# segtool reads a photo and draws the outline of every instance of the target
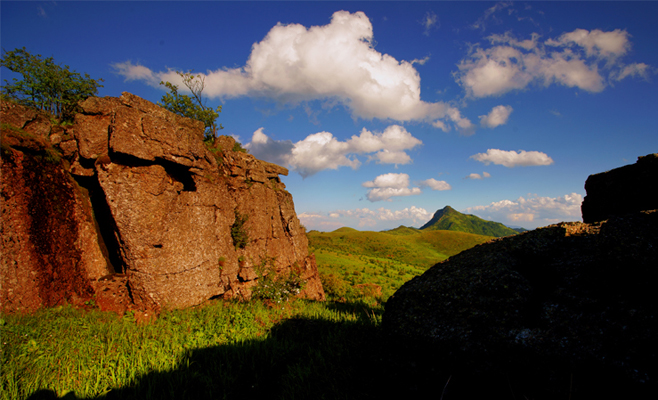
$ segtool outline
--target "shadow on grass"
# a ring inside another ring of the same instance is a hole
[[[387,393],[383,386],[386,364],[382,350],[383,339],[379,328],[370,319],[377,312],[364,303],[327,303],[328,307],[336,311],[357,315],[357,322],[335,322],[317,318],[294,318],[283,321],[273,327],[264,340],[247,340],[231,344],[191,350],[174,370],[151,372],[139,377],[129,386],[114,389],[99,398],[120,399],[247,399],[263,397],[271,399],[304,399],[377,398]],[[58,399],[54,391],[42,390],[31,395],[29,399]],[[72,392],[61,398],[78,399]]]
[[[445,349],[440,351],[416,342],[402,341],[385,335],[370,319],[382,312],[361,302],[330,303],[326,306],[337,311],[359,316],[355,322],[334,322],[319,318],[292,318],[275,325],[265,339],[191,350],[176,369],[165,371],[155,371],[139,377],[129,386],[114,389],[104,395],[94,398],[117,399],[348,399],[429,398],[445,400],[459,399],[571,399],[618,398],[652,398],[626,391],[624,382],[617,382],[612,392],[608,385],[619,378],[601,371],[573,375],[567,368],[548,378],[545,373],[553,367],[546,365],[524,370],[504,363],[491,364],[491,360],[468,358]],[[52,390],[42,390],[30,395],[30,400],[59,398]],[[83,399],[70,393],[60,398],[68,400]]]

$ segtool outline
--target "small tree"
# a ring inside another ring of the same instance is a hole
[[[205,128],[204,141],[211,141],[216,138],[218,129],[223,129],[220,123],[218,128],[216,121],[222,109],[221,105],[214,109],[207,107],[203,98],[203,92],[205,85],[205,80],[203,76],[199,75],[195,75],[190,72],[185,72],[175,71],[182,79],[184,84],[192,94],[192,97],[178,93],[178,87],[170,82],[165,82],[161,81],[160,84],[168,88],[170,91],[163,96],[159,105],[172,112],[181,116],[198,120],[204,123]]]
[[[1,90],[3,96],[14,100],[21,104],[49,112],[62,120],[71,120],[78,110],[78,102],[92,96],[96,95],[99,87],[104,87],[100,83],[103,79],[93,80],[86,74],[82,75],[74,71],[70,71],[68,66],[62,66],[55,63],[52,57],[42,59],[40,55],[31,55],[24,47],[7,52],[3,49],[3,55],[0,61],[0,66],[22,75],[22,79],[13,78],[11,83],[5,79],[5,83]]]

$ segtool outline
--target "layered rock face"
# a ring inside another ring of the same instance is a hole
[[[445,361],[449,359],[463,368],[482,370],[484,375],[496,373],[534,382],[528,390],[550,387],[554,392],[532,393],[537,398],[555,398],[576,393],[581,397],[594,398],[599,394],[621,393],[625,395],[655,393],[658,383],[658,346],[654,343],[658,333],[658,304],[655,300],[655,289],[658,283],[658,210],[630,212],[626,208],[622,215],[614,215],[598,223],[563,223],[488,242],[454,256],[408,282],[387,301],[383,322],[386,331],[403,341],[423,343],[423,351]],[[606,173],[614,178],[623,171],[613,171]],[[647,204],[654,204],[654,198],[642,200]],[[596,202],[605,203],[605,198],[597,197]]]
[[[283,276],[298,274],[306,282],[300,296],[319,300],[324,298],[314,259],[308,252],[306,235],[296,216],[292,198],[279,178],[287,169],[255,159],[252,155],[233,150],[235,142],[230,138],[222,137],[220,149],[207,149],[202,142],[203,126],[200,122],[180,117],[129,93],[124,93],[121,98],[89,98],[81,104],[84,112],[76,116],[74,125],[63,134],[50,135],[50,141],[57,144],[69,163],[66,169],[89,194],[97,225],[98,248],[105,249],[106,269],[117,274],[110,279],[102,279],[88,274],[88,280],[97,286],[96,295],[105,299],[109,290],[114,298],[130,298],[139,309],[180,308],[195,305],[214,297],[249,299],[252,288],[264,274],[273,273]],[[247,241],[237,246],[234,239],[237,233]],[[120,292],[123,284],[127,293]],[[102,286],[112,282],[111,288]]]

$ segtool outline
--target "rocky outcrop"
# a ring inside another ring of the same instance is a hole
[[[93,210],[95,229],[86,231],[90,237],[99,237],[97,248],[104,250],[103,274],[86,272],[87,286],[111,308],[112,299],[122,302],[128,297],[138,309],[180,308],[195,305],[214,297],[249,299],[252,288],[264,274],[273,273],[283,277],[293,272],[300,275],[305,282],[301,296],[313,299],[325,299],[313,256],[309,256],[306,235],[296,216],[292,199],[279,177],[286,169],[257,159],[241,151],[234,151],[235,142],[227,136],[218,141],[220,146],[208,149],[203,143],[203,126],[200,122],[180,117],[129,93],[125,93],[119,98],[90,98],[80,104],[84,111],[76,116],[74,125],[63,132],[45,134],[57,147],[65,160],[60,174],[82,193],[81,202],[88,201],[87,211]],[[16,198],[15,194],[4,193],[15,184],[4,180],[5,170],[13,171],[17,168],[3,157],[3,212],[18,220],[22,218],[11,204]],[[3,266],[13,264],[20,270],[26,270],[24,264],[3,248]],[[13,227],[2,230],[31,243],[36,241]],[[2,294],[15,289],[15,283],[3,281]],[[233,239],[238,233],[248,240],[238,246]],[[87,251],[80,253],[81,263],[87,262]],[[7,151],[21,151],[10,143]],[[10,117],[20,122],[16,126],[21,129],[21,117]],[[4,300],[2,308],[12,308]],[[108,273],[121,275],[107,278]]]
[[[592,223],[606,220],[614,215],[621,215],[646,210],[658,209],[658,198],[655,194],[656,190],[655,185],[658,180],[658,154],[650,154],[639,158],[635,164],[628,165],[605,172],[590,175],[586,181],[585,188],[587,194],[582,204],[582,210],[583,222]]]
[[[592,398],[613,393],[636,398],[655,392],[658,387],[658,346],[654,343],[658,332],[658,304],[655,300],[655,288],[658,284],[658,210],[636,211],[616,208],[624,213],[596,223],[563,223],[488,242],[453,256],[403,285],[387,302],[383,322],[384,329],[401,342],[414,343],[415,354],[431,354],[429,365],[452,362],[453,366],[504,380],[514,377],[527,383],[525,395],[537,398],[559,398],[577,393],[581,397]],[[609,171],[609,176],[616,180],[621,171]]]

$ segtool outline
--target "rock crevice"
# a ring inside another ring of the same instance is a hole
[[[239,271],[273,258],[277,272],[284,274],[299,267],[306,282],[302,296],[313,299],[324,299],[314,259],[309,255],[306,236],[295,214],[291,196],[278,176],[288,174],[285,168],[261,161],[248,154],[238,151],[232,137],[219,137],[213,150],[203,146],[203,123],[181,117],[126,92],[120,98],[90,98],[80,104],[84,112],[76,115],[74,125],[65,129],[43,128],[36,134],[23,131],[27,120],[36,120],[38,112],[2,102],[3,137],[3,237],[17,237],[26,247],[17,252],[6,252],[12,247],[3,239],[3,284],[1,293],[3,309],[28,309],[56,303],[61,300],[45,300],[42,295],[25,296],[31,299],[25,307],[14,303],[17,280],[5,279],[5,273],[12,267],[28,277],[30,269],[40,270],[33,256],[46,253],[37,247],[62,238],[37,239],[4,222],[23,218],[38,223],[27,211],[37,209],[30,202],[43,203],[43,188],[33,184],[20,184],[20,178],[4,179],[18,169],[18,164],[29,154],[19,149],[30,148],[37,154],[53,152],[53,143],[63,159],[51,165],[62,177],[74,183],[67,195],[80,198],[86,218],[74,218],[68,236],[77,230],[86,234],[83,245],[95,249],[91,252],[71,246],[81,264],[88,265],[92,253],[94,268],[80,270],[81,287],[88,287],[78,297],[111,293],[117,299],[133,298],[131,307],[143,309],[178,308],[191,306],[216,297],[248,299],[259,276]],[[230,236],[236,211],[249,217],[244,225],[248,240],[245,247],[236,249]],[[113,273],[122,273],[121,280],[98,279]],[[75,212],[72,201],[61,204],[65,212]],[[26,288],[42,288],[44,283],[32,282]],[[24,164],[33,174],[41,166]],[[102,286],[113,281],[111,289]],[[59,182],[47,187],[60,187]]]

